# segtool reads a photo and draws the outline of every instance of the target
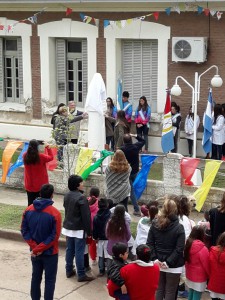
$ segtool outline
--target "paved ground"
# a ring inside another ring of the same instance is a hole
[[[30,299],[29,293],[31,273],[31,266],[28,246],[24,242],[20,242],[4,239],[0,237],[0,271],[0,298],[2,300],[25,300]],[[113,299],[108,296],[106,286],[106,278],[97,278],[93,281],[89,283],[78,283],[75,277],[73,278],[67,279],[65,275],[65,249],[60,249],[58,274],[54,299],[73,300],[106,300]],[[27,200],[26,193],[23,191],[0,186],[0,203],[27,206]],[[55,195],[54,198],[55,203],[53,204],[59,209],[63,209],[63,195]],[[199,221],[202,217],[202,214],[192,213],[192,218]],[[96,276],[98,273],[98,266],[92,266],[92,275]],[[208,293],[204,293],[202,300],[208,300],[210,298]],[[133,221],[137,222],[140,218],[132,216]],[[132,214],[132,208],[130,205],[129,210]]]

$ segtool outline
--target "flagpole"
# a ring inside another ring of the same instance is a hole
[[[196,158],[197,141],[197,110],[198,94],[198,78],[199,80],[198,74],[199,73],[195,72],[195,80],[194,97],[194,107],[192,107],[192,110],[194,114],[194,132],[193,137],[194,135],[193,148],[193,153],[192,157],[195,158]]]

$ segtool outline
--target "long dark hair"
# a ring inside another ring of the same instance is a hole
[[[66,105],[64,103],[60,103],[57,108],[57,109],[53,114],[53,116],[57,114],[59,114],[59,110],[61,106],[62,107]]]
[[[144,111],[147,111],[147,107],[149,106],[147,102],[147,100],[145,96],[141,96],[143,97],[140,97],[139,101],[138,110],[139,111],[143,108]],[[140,104],[140,100],[144,100],[144,104],[142,105]]]
[[[158,213],[158,201],[154,200],[150,200],[147,204],[148,211],[149,213],[150,223],[152,222],[155,217]]]
[[[127,230],[125,220],[125,208],[124,206],[119,204],[115,208],[114,213],[108,223],[107,230],[107,236],[110,238],[115,238],[119,237],[124,238],[127,232]]]
[[[113,109],[114,105],[113,101],[111,97],[107,97],[106,101],[109,100],[110,102],[110,108]]]
[[[36,164],[40,162],[40,160],[38,148],[39,143],[38,142],[36,139],[34,139],[29,142],[28,150],[24,156],[24,163],[25,165]]]
[[[189,199],[184,195],[179,195],[181,196],[177,196],[174,200],[176,202],[178,210],[178,214],[181,218],[184,215],[188,217],[189,216],[191,211],[191,207]]]
[[[131,128],[129,126],[129,124],[125,116],[125,112],[123,110],[119,110],[117,113],[117,120],[119,123],[123,123],[127,128],[127,129]]]
[[[194,226],[186,242],[186,244],[184,250],[184,257],[185,261],[190,262],[190,251],[192,244],[195,240],[199,240],[203,242],[204,240],[204,227],[202,226]]]
[[[221,114],[222,116],[222,106],[220,104],[216,104],[214,107],[214,123],[212,124],[216,124],[217,119]]]
[[[180,113],[180,107],[181,106],[177,105],[177,103],[173,101],[172,103],[171,101],[171,108],[174,107],[175,108],[177,113]]]

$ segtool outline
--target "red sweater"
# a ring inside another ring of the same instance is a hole
[[[126,287],[131,300],[155,300],[155,293],[158,287],[159,275],[160,275],[159,266],[155,264],[155,266],[152,262],[146,263],[140,260],[136,261],[131,263],[121,268],[120,273],[125,282]],[[113,297],[115,290],[120,288],[113,283],[109,281],[108,286],[109,294]]]
[[[207,280],[209,276],[209,252],[205,245],[202,241],[198,240],[194,240],[191,247],[190,252],[190,262],[186,262],[185,264],[186,272],[186,278],[194,282],[198,282],[199,283],[207,281]]]
[[[40,159],[39,163],[26,165],[25,163],[24,166],[24,181],[25,189],[30,192],[36,192],[40,191],[42,185],[44,184],[48,184],[49,182],[47,170],[46,165],[46,163],[50,161],[54,158],[52,150],[48,147],[46,147],[48,153],[47,155],[42,153],[39,154]],[[25,152],[24,155],[26,154]]]
[[[221,253],[218,246],[212,246],[210,250],[209,258],[210,264],[210,274],[208,286],[207,285],[208,290],[212,291],[216,293],[225,294],[225,248]]]

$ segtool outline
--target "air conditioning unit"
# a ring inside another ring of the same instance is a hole
[[[203,37],[173,37],[172,40],[172,61],[177,62],[192,62],[201,63],[206,61],[207,59],[207,38]]]

